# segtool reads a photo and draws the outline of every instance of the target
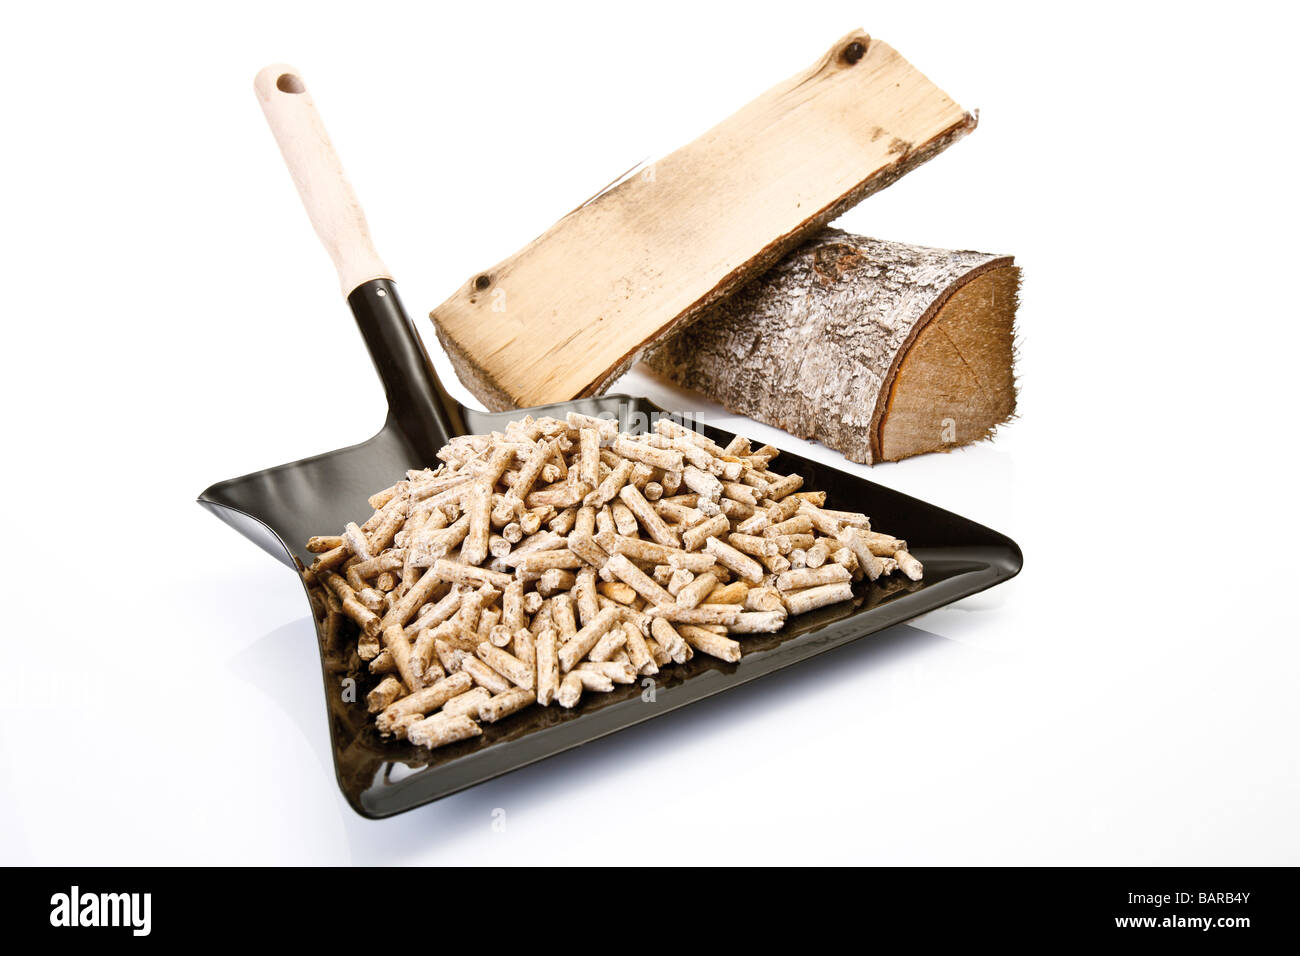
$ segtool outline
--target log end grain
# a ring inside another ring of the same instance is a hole
[[[946,451],[992,437],[996,427],[1013,419],[1016,403],[1014,324],[1020,281],[1020,268],[1010,264],[986,270],[955,290],[901,358],[876,435],[877,461],[892,461],[932,451]]]

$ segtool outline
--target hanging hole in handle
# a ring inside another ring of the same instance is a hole
[[[279,76],[276,81],[276,88],[282,92],[294,94],[300,94],[305,93],[305,86],[299,77],[291,73],[284,73]]]

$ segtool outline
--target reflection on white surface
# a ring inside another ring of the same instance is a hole
[[[299,731],[315,753],[322,769],[332,780],[334,775],[333,762],[329,741],[315,626],[310,618],[305,617],[275,629],[249,645],[231,659],[228,665],[233,673],[261,691],[270,704],[282,710],[285,716]]]

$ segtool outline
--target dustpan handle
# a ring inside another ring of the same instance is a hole
[[[393,277],[375,250],[363,210],[349,182],[310,94],[298,71],[285,64],[272,64],[257,74],[254,85],[258,99],[316,233],[334,262],[345,298],[367,280]]]
[[[260,71],[255,79],[255,91],[316,232],[335,264],[343,291],[387,393],[391,417],[420,461],[432,465],[434,453],[453,436],[466,432],[462,409],[443,387],[419,337],[399,299],[390,274],[374,248],[365,217],[299,71],[286,64],[273,64]]]

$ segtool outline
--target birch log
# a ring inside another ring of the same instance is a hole
[[[709,310],[701,319],[649,349],[645,361],[673,382],[698,391],[730,409],[841,451],[851,460],[867,464],[956,447],[986,438],[1015,413],[1013,324],[1021,275],[1010,256],[928,248],[867,238],[828,228],[736,295]]]

